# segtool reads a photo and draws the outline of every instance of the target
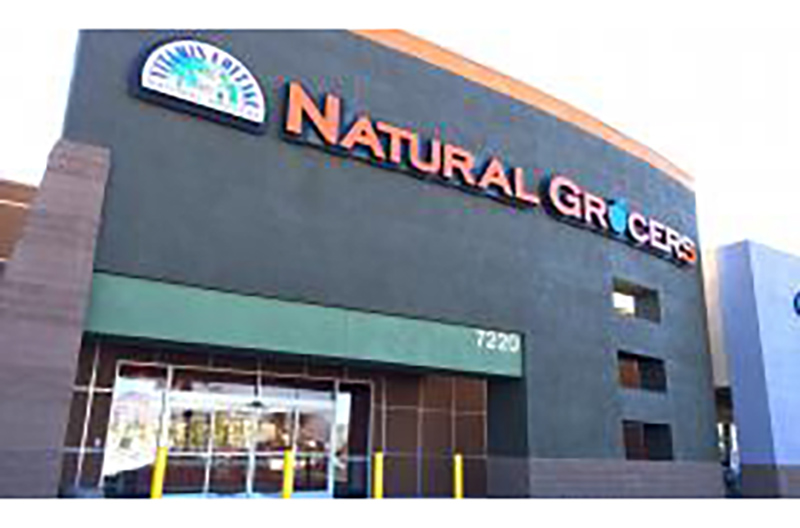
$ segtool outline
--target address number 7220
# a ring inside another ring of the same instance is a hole
[[[489,330],[475,329],[477,347],[482,350],[503,352],[516,353],[520,351],[521,347],[521,339],[519,334],[502,332]]]

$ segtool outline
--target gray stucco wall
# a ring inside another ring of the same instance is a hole
[[[382,47],[344,31],[250,31],[194,33],[234,54],[259,76],[270,103],[267,135],[255,136],[138,100],[129,95],[127,81],[134,58],[143,48],[167,36],[168,32],[94,31],[82,33],[64,130],[65,137],[112,147],[115,162],[109,180],[95,264],[98,270],[233,291],[524,332],[527,344],[524,381],[494,380],[490,386],[490,448],[495,454],[547,458],[623,459],[621,423],[624,414],[670,420],[677,460],[714,461],[714,415],[700,268],[682,268],[622,244],[553,220],[540,208],[523,211],[363,163],[283,141],[279,133],[286,80],[301,80],[318,94],[331,90],[343,97],[346,115],[361,111],[430,136],[435,132],[475,152],[481,160],[498,153],[508,165],[562,172],[598,195],[626,197],[632,205],[696,239],[694,193],[651,166],[551,116],[413,58]],[[628,394],[617,387],[616,349],[640,351],[666,360],[670,391],[664,396]],[[662,301],[662,323],[618,320],[611,306],[612,279],[615,275],[658,290]]]

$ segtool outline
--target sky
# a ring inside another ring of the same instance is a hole
[[[584,111],[661,154],[695,178],[700,241],[705,249],[748,238],[800,255],[800,163],[796,154],[800,152],[800,16],[792,11],[775,11],[769,2],[760,2],[756,13],[734,9],[735,3],[634,2],[620,4],[614,1],[578,3],[562,0],[556,9],[540,10],[538,2],[509,4],[495,0],[493,10],[454,10],[427,2],[406,2],[407,10],[388,17],[364,17],[362,11],[323,12],[315,18],[265,17],[264,27],[399,27],[540,89]],[[0,177],[37,184],[44,171],[47,154],[61,133],[78,27],[118,27],[120,23],[75,15],[73,10],[62,20],[56,11],[50,19],[64,24],[33,33],[29,24],[8,24],[0,34],[0,62],[4,69],[0,95]],[[172,6],[157,23],[132,16],[132,23],[142,27],[224,27],[241,25],[243,19],[197,20]],[[378,4],[364,3],[364,10]]]

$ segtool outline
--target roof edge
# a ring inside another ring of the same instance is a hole
[[[690,190],[694,191],[694,178],[658,153],[621,133],[610,126],[582,111],[540,90],[490,68],[482,65],[433,43],[402,30],[351,30],[351,32],[369,40],[417,58],[548,113],[561,120],[569,123],[644,161],[673,178]]]

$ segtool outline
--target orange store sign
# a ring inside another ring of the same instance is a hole
[[[359,148],[366,150],[372,159],[395,168],[409,168],[421,175],[436,175],[448,180],[458,179],[460,184],[476,190],[495,193],[495,197],[506,199],[520,205],[534,206],[539,204],[539,197],[526,187],[522,168],[512,168],[510,177],[501,160],[496,157],[491,158],[483,170],[478,170],[475,157],[471,152],[456,145],[434,139],[424,140],[414,131],[398,127],[383,121],[373,121],[366,115],[359,116],[346,130],[341,130],[341,99],[327,93],[321,109],[298,82],[290,82],[288,90],[288,104],[284,132],[300,138],[305,134],[304,123],[309,123],[326,145],[350,153]]]
[[[568,223],[592,230],[641,248],[680,264],[694,264],[697,258],[695,245],[691,238],[656,220],[629,210],[624,200],[609,200],[584,190],[565,176],[555,175],[543,179],[538,193],[529,183],[522,167],[507,167],[499,157],[493,156],[481,165],[477,164],[475,155],[466,148],[434,138],[424,139],[419,133],[364,115],[359,116],[349,125],[343,124],[341,98],[328,93],[318,104],[299,82],[293,81],[288,84],[287,106],[283,131],[289,139],[306,143],[320,143],[338,153],[358,158],[364,158],[390,169],[412,172],[421,177],[451,185],[458,189],[502,201],[516,207],[533,207],[542,205],[549,214]]]
[[[508,166],[496,155],[478,164],[474,154],[464,147],[434,138],[423,138],[417,132],[360,114],[351,124],[342,123],[342,101],[337,95],[326,94],[322,102],[317,103],[298,81],[288,82],[288,93],[283,131],[286,137],[295,141],[324,146],[339,154],[367,160],[386,168],[408,172],[420,178],[446,185],[452,188],[500,201],[517,208],[529,208],[541,205],[547,212],[559,220],[603,234],[681,264],[695,264],[697,257],[695,244],[692,239],[658,220],[629,209],[625,200],[601,197],[583,189],[563,175],[555,174],[543,179],[536,190],[521,167]],[[267,108],[257,77],[243,64],[220,48],[192,39],[181,38],[164,41],[153,47],[135,63],[134,94],[143,99],[259,134],[265,132]]]

